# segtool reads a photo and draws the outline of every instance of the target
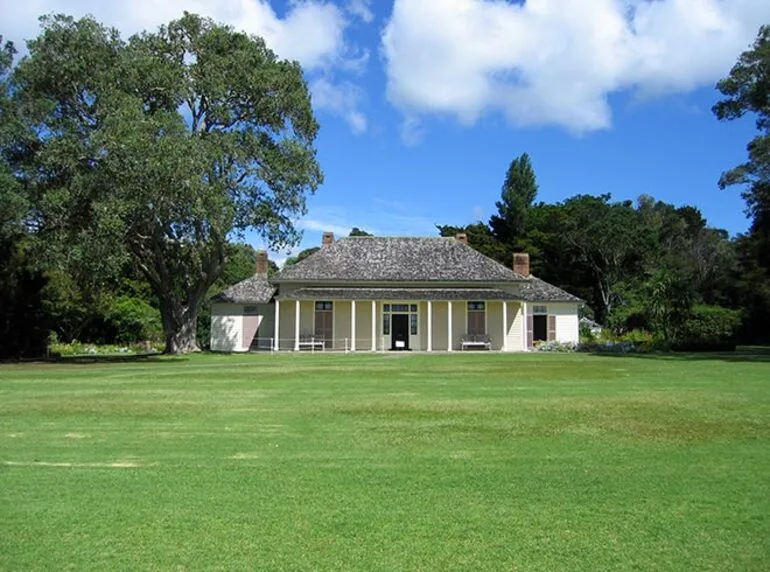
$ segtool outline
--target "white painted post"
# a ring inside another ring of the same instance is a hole
[[[427,305],[427,351],[432,353],[432,301],[428,300]]]
[[[351,351],[354,352],[356,351],[356,301],[352,299],[351,304]]]
[[[502,350],[507,353],[508,349],[507,336],[507,301],[503,300],[502,303],[503,332],[503,341]]]
[[[279,336],[280,336],[279,322],[280,320],[280,302],[277,298],[275,304],[275,309],[274,338],[274,348],[277,353],[280,348],[279,342],[280,342]]]
[[[295,338],[294,351],[297,352],[299,351],[300,334],[300,301],[296,299],[295,304]]]
[[[451,352],[453,351],[452,342],[453,338],[452,331],[452,302],[448,300],[448,351]]]
[[[376,353],[376,328],[377,324],[376,305],[376,301],[373,300],[371,303],[371,313],[372,317],[371,328],[371,351]]]
[[[528,311],[526,302],[522,302],[522,317],[523,315],[522,324],[522,351],[528,351],[528,341],[527,337],[528,333],[527,324],[528,319],[527,312]]]

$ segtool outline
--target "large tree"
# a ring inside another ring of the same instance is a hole
[[[638,214],[630,201],[612,202],[609,194],[598,196],[578,195],[563,202],[563,239],[566,245],[577,254],[576,260],[587,267],[593,275],[595,291],[594,307],[600,319],[606,321],[610,316],[615,306],[622,302],[622,292],[629,287],[629,281],[640,275],[645,251],[649,248],[651,232],[641,225]]]
[[[297,264],[317,252],[322,248],[318,247],[312,247],[303,250],[299,252],[296,256],[291,256],[286,259],[284,266],[292,266]]]
[[[769,339],[766,324],[770,316],[770,228],[770,24],[761,27],[753,46],[741,54],[728,76],[717,83],[717,88],[725,97],[712,108],[719,120],[734,120],[749,114],[755,118],[758,134],[747,144],[748,157],[746,162],[724,173],[718,182],[721,188],[738,184],[744,188],[743,194],[752,223],[748,233],[737,240],[740,267],[736,294],[745,310],[746,320],[743,327],[743,336],[750,341],[765,341]]]
[[[496,239],[487,225],[482,222],[477,222],[466,226],[440,225],[435,225],[441,237],[455,237],[461,233],[466,233],[468,240],[468,244],[475,249],[486,256],[505,264],[507,257],[509,265],[513,255]]]
[[[188,13],[155,32],[139,34],[124,42],[116,31],[88,18],[78,20],[62,15],[42,18],[42,34],[28,44],[29,54],[15,67],[13,89],[33,137],[25,142],[15,169],[37,207],[33,225],[51,261],[90,278],[112,273],[131,258],[150,284],[159,302],[168,354],[197,350],[196,320],[200,303],[223,269],[228,255],[228,239],[254,228],[276,249],[296,244],[299,235],[292,221],[305,212],[305,197],[323,180],[313,146],[318,127],[299,63],[279,60],[262,40]]]
[[[495,203],[499,214],[491,216],[489,224],[497,240],[514,249],[518,246],[517,242],[522,238],[526,230],[528,212],[537,196],[538,188],[535,173],[528,154],[524,153],[512,161],[507,171],[504,183],[501,192],[501,200]]]
[[[748,145],[748,161],[724,173],[719,183],[722,188],[732,185],[745,185],[744,197],[747,203],[748,213],[753,219],[753,230],[766,236],[770,235],[770,25],[762,27],[752,48],[742,53],[729,75],[718,83],[716,88],[726,97],[713,106],[714,114],[721,120],[733,120],[752,113],[756,118],[756,126],[759,133]],[[770,254],[766,254],[763,262],[766,268],[770,268]]]

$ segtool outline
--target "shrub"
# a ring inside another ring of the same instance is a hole
[[[672,349],[680,351],[731,351],[735,349],[736,343],[736,334],[741,323],[741,315],[739,311],[716,306],[699,305],[694,307],[692,311],[681,327],[678,338],[672,342]]]
[[[541,352],[555,352],[564,353],[573,352],[576,350],[577,344],[570,342],[548,341],[543,341],[534,343],[534,350]]]
[[[581,343],[584,342],[588,343],[596,341],[597,337],[591,327],[587,324],[581,323],[579,327],[579,335]]]
[[[116,341],[126,343],[147,340],[159,340],[162,336],[162,330],[159,312],[144,300],[127,296],[120,296],[111,306],[107,314],[107,319],[117,332]]]
[[[581,343],[576,350],[580,352],[599,353],[624,354],[632,353],[636,351],[635,345],[631,342],[617,341],[600,341],[596,342]]]
[[[49,348],[49,353],[53,357],[91,356],[118,355],[130,355],[161,352],[163,348],[163,344],[159,343],[154,343],[150,345],[149,351],[145,344],[104,344],[100,345],[80,342],[76,340],[70,343],[60,343],[53,336]]]
[[[617,341],[628,342],[635,344],[652,344],[654,340],[653,334],[647,331],[636,329],[638,330],[633,330],[622,335],[617,338]]]

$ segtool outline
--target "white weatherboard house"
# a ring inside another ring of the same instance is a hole
[[[579,333],[578,310],[582,300],[529,274],[529,255],[516,253],[512,270],[470,248],[465,234],[452,238],[349,237],[335,241],[332,233],[324,233],[322,249],[297,264],[286,268],[268,281],[268,261],[266,252],[258,253],[256,275],[212,298],[211,348],[215,351],[242,352],[259,349],[279,351],[371,351],[408,350],[434,352],[480,349],[511,352],[526,351],[538,341],[578,342]]]

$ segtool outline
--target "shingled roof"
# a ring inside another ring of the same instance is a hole
[[[498,300],[508,300],[512,298],[511,294],[498,289],[490,288],[346,288],[301,288],[290,292],[286,295],[280,295],[277,299],[286,300],[376,300],[445,301]]]
[[[297,264],[286,268],[269,282],[265,274],[258,274],[229,288],[211,299],[215,302],[249,304],[269,303],[277,293],[279,283],[296,281],[319,284],[308,286],[278,297],[287,300],[333,299],[476,300],[518,299],[528,302],[583,302],[580,298],[533,276],[526,277],[513,271],[453,238],[413,238],[347,237],[329,245]],[[404,287],[401,283],[386,288],[379,285],[368,287],[344,285],[333,288],[330,284],[370,282],[396,282],[478,283],[473,288],[457,287]],[[496,283],[514,283],[519,287],[514,295],[489,286]]]
[[[553,285],[531,275],[522,286],[519,292],[518,297],[522,300],[528,302],[583,302],[582,299],[567,292]]]
[[[267,277],[256,273],[255,275],[235,285],[212,297],[212,301],[217,302],[244,304],[256,304],[269,303],[272,299],[277,290],[273,285],[269,283]]]
[[[295,265],[284,269],[273,279],[276,283],[293,281],[310,282],[406,282],[410,281],[507,283],[523,281],[527,279],[454,238],[431,238],[413,237],[405,238],[383,237],[345,237],[329,245]]]

